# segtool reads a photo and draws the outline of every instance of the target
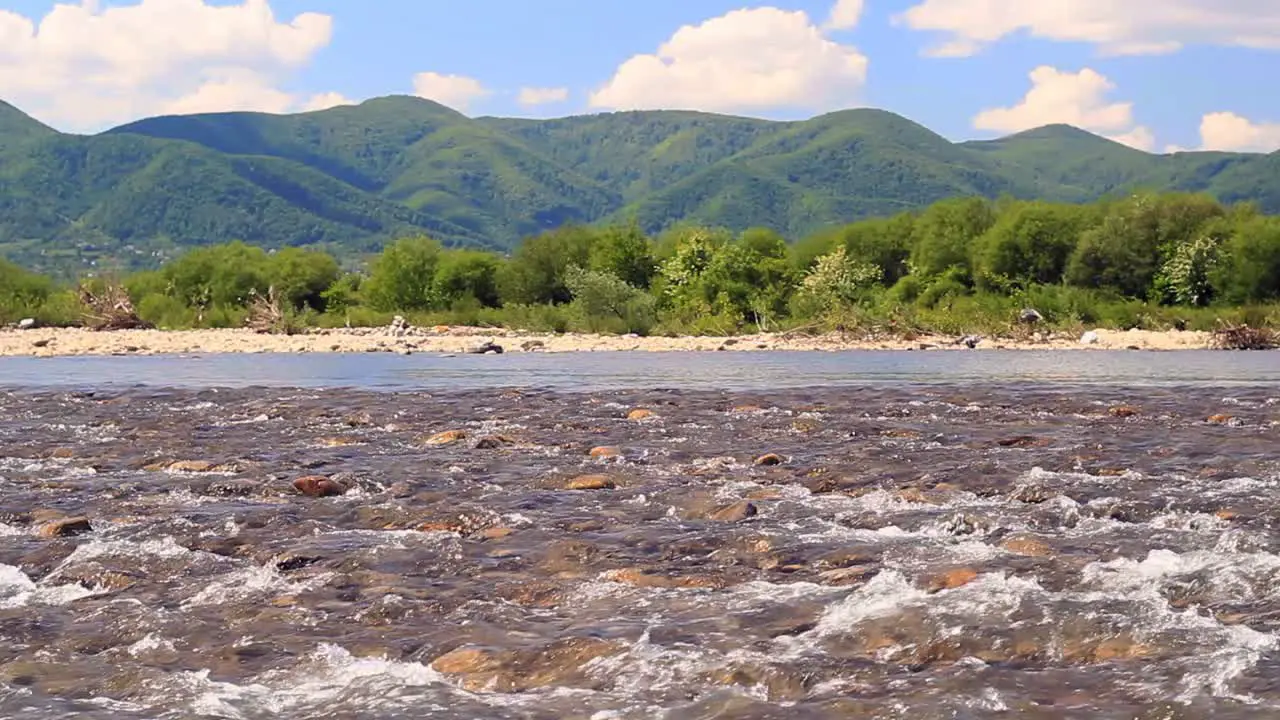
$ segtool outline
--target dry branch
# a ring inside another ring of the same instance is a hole
[[[84,284],[79,287],[79,295],[86,324],[91,330],[102,331],[137,329],[151,329],[155,326],[141,319],[136,312],[126,290],[118,284],[109,283],[100,293],[96,293]]]
[[[1252,328],[1247,325],[1231,326],[1223,324],[1213,333],[1213,346],[1218,349],[1235,350],[1264,350],[1275,349],[1279,344],[1276,332],[1268,328]]]
[[[261,334],[280,334],[293,335],[299,330],[298,326],[282,307],[281,299],[274,286],[270,286],[265,296],[254,290],[250,290],[250,301],[245,322],[247,327]]]

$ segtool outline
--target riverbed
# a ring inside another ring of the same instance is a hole
[[[56,718],[973,718],[1262,718],[1280,714],[1280,551],[1276,538],[1280,379],[1264,353],[1126,353],[1067,361],[1048,353],[936,353],[669,355],[656,364],[625,355],[492,357],[285,357],[9,359],[0,363],[0,679],[0,716]]]

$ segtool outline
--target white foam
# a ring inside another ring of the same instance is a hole
[[[0,564],[0,609],[10,609],[36,605],[65,605],[79,599],[97,594],[97,592],[78,583],[59,585],[46,584],[46,582],[36,583],[19,568],[5,564]]]
[[[333,573],[322,573],[298,582],[291,581],[280,573],[274,566],[256,566],[256,565],[229,573],[209,583],[199,592],[181,604],[184,609],[206,605],[218,605],[268,594],[282,595],[307,591],[320,586],[333,577]]]

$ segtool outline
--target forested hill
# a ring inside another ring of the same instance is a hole
[[[389,238],[424,232],[450,245],[509,248],[523,236],[562,224],[636,218],[651,233],[684,219],[734,229],[765,225],[795,239],[826,226],[917,207],[951,196],[974,195],[1085,201],[1131,189],[1208,191],[1224,201],[1256,200],[1265,211],[1280,212],[1280,156],[1218,153],[1147,154],[1067,126],[1051,126],[992,141],[955,143],[893,113],[866,109],[841,111],[794,123],[678,111],[624,112],[545,120],[470,118],[430,101],[398,95],[318,112],[290,115],[227,113],[146,119],[90,137],[59,133],[0,102],[0,253],[35,267],[55,267],[108,258],[130,265],[149,264],[181,247],[238,239],[268,247],[311,243],[344,255],[377,249]]]

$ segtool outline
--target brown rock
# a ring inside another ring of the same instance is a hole
[[[1122,418],[1126,418],[1136,416],[1139,411],[1134,407],[1126,405],[1120,405],[1118,406],[1114,406],[1108,409],[1108,414],[1113,417]]]
[[[497,596],[507,601],[524,607],[551,608],[557,607],[562,601],[564,596],[564,589],[552,582],[535,580],[528,580],[513,583],[499,587],[496,592]]]
[[[496,516],[484,513],[468,512],[461,512],[453,515],[430,519],[416,526],[416,530],[423,532],[451,532],[466,536],[471,536],[494,527]]]
[[[494,649],[474,647],[466,647],[456,649],[437,658],[431,663],[431,667],[438,672],[451,675],[464,675],[469,676],[464,682],[464,686],[474,690],[483,688],[503,666],[505,662],[509,662],[502,652]],[[476,676],[484,676],[482,679]]]
[[[904,502],[915,504],[924,504],[937,505],[938,501],[927,496],[923,490],[919,488],[903,488],[894,493],[895,497]]]
[[[791,427],[794,432],[805,434],[813,433],[820,429],[820,425],[816,420],[808,419],[799,419],[791,422]]]
[[[825,584],[837,586],[845,586],[855,584],[869,578],[878,572],[876,567],[868,565],[856,565],[852,566],[820,571],[819,576]]]
[[[205,473],[214,471],[217,466],[213,463],[207,461],[193,460],[177,461],[169,463],[165,466],[165,470],[176,472],[199,473]]]
[[[760,466],[775,466],[783,464],[785,461],[783,457],[775,453],[767,453],[756,458],[753,465]]]
[[[1102,639],[1068,638],[1063,643],[1062,657],[1065,662],[1084,664],[1097,664],[1121,660],[1129,660],[1147,657],[1153,654],[1153,648],[1136,642],[1134,638],[1126,632],[1118,635]]]
[[[592,448],[589,452],[589,456],[593,458],[621,458],[623,454],[620,448],[613,446],[599,446]]]
[[[465,440],[468,436],[466,431],[454,429],[440,432],[430,436],[424,440],[424,444],[431,446],[441,446],[448,445]]]
[[[947,571],[930,578],[926,585],[928,592],[933,593],[959,588],[972,582],[977,579],[978,574],[975,570],[968,568],[959,568]]]
[[[348,489],[340,483],[323,476],[304,476],[294,480],[292,485],[298,492],[310,497],[327,497],[343,495]]]
[[[713,683],[726,686],[736,686],[746,689],[763,688],[771,702],[790,702],[804,699],[812,682],[811,677],[799,671],[782,667],[764,667],[745,664],[736,664],[713,672],[708,679]]]
[[[763,487],[751,491],[747,494],[747,498],[751,500],[775,500],[782,497],[782,492],[780,488],[774,487]]]
[[[627,416],[627,420],[640,421],[656,417],[655,413],[651,410],[644,408],[637,408],[630,411]]]
[[[604,578],[609,581],[644,588],[699,588],[720,589],[727,585],[726,581],[721,578],[702,576],[678,576],[662,574],[638,568],[629,568],[609,571],[604,574]]]
[[[91,532],[93,529],[89,519],[78,516],[51,520],[43,523],[37,528],[36,533],[39,537],[46,538],[71,537]]]
[[[741,405],[731,408],[730,413],[737,414],[754,414],[763,412],[762,408],[756,405],[751,405]]]
[[[602,490],[613,489],[617,487],[616,482],[610,477],[606,475],[584,475],[572,479],[566,484],[565,489],[572,490]]]
[[[1001,447],[1015,447],[1019,448],[1038,447],[1044,447],[1052,443],[1047,439],[1023,435],[997,440],[996,444]]]
[[[365,443],[358,438],[348,437],[336,436],[321,438],[318,442],[321,446],[333,448],[360,445]]]
[[[920,432],[908,429],[892,429],[881,432],[882,436],[891,438],[904,439],[918,439],[923,436]]]
[[[1010,553],[1031,557],[1047,557],[1053,554],[1050,547],[1042,541],[1033,537],[1025,536],[1014,536],[1005,539],[999,546]]]
[[[582,667],[591,660],[615,654],[625,649],[619,643],[595,638],[566,638],[537,649],[518,651],[479,647],[465,647],[454,650],[439,657],[430,664],[438,672],[455,676],[462,687],[474,691],[490,689],[500,692],[521,692],[544,687],[590,687],[593,683],[582,671]]]
[[[751,501],[743,500],[719,509],[710,515],[709,519],[717,522],[734,523],[742,521],[758,514],[758,509]]]

